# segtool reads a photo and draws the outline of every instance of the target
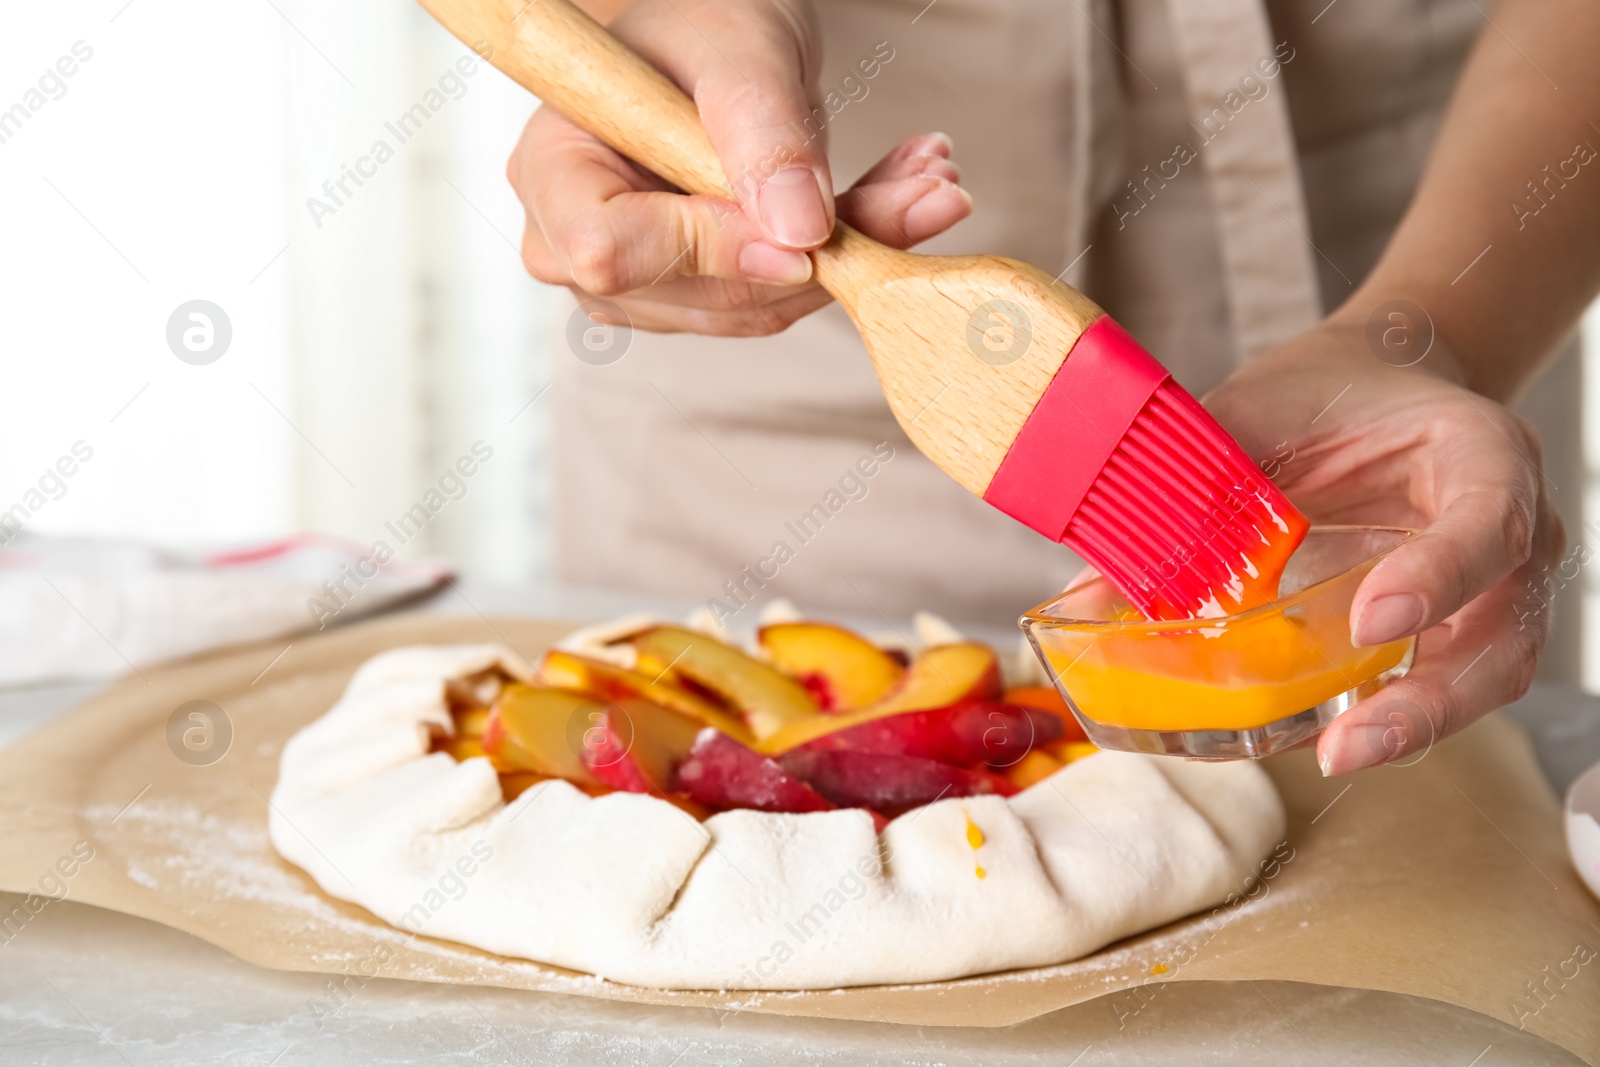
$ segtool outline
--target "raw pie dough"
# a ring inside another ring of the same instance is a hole
[[[929,981],[1070,961],[1116,940],[1209,907],[1242,890],[1286,827],[1282,804],[1266,773],[1250,762],[1204,763],[1110,752],[1083,758],[1014,797],[984,796],[940,801],[900,816],[879,837],[868,814],[855,809],[796,815],[736,809],[699,822],[661,799],[625,791],[592,798],[562,780],[543,781],[506,805],[490,762],[429,752],[430,732],[454,729],[444,698],[445,681],[498,666],[516,679],[531,679],[529,664],[498,645],[395,648],[363,664],[336,705],[286,744],[269,814],[271,842],[331,895],[358,904],[401,929],[640,985],[669,988],[796,989]]]

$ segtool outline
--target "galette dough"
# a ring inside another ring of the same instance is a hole
[[[929,981],[1068,961],[1129,935],[1214,905],[1240,890],[1286,827],[1281,801],[1266,774],[1251,762],[1199,763],[1105,751],[1075,762],[1016,796],[949,799],[906,813],[877,835],[869,816],[858,809],[795,815],[732,810],[700,822],[654,796],[617,792],[593,799],[560,779],[540,783],[505,805],[490,762],[428,753],[430,731],[451,731],[444,682],[498,665],[514,678],[529,679],[530,666],[507,649],[488,645],[396,648],[363,664],[336,705],[286,744],[270,810],[270,839],[282,855],[308,872],[323,889],[409,931],[641,985],[666,988],[795,989]],[[968,819],[982,831],[981,848],[969,844]]]

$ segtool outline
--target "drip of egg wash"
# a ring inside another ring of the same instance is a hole
[[[986,841],[983,832],[972,820],[969,814],[964,813],[966,821],[966,837],[969,844],[976,853]],[[975,865],[975,874],[977,878],[982,879],[986,878],[986,870],[980,865]]]

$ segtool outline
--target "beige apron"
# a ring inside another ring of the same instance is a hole
[[[1469,0],[1341,0],[1310,25],[1320,6],[1250,0],[935,0],[822,0],[826,64],[820,87],[849,100],[829,122],[830,156],[841,188],[903,135],[938,128],[951,134],[976,213],[926,251],[1004,253],[1059,272],[1099,301],[1196,393],[1211,387],[1241,361],[1311,325],[1370,268],[1402,213],[1478,21]],[[555,346],[557,574],[562,580],[686,594],[736,609],[780,594],[817,608],[893,616],[928,607],[957,618],[1003,624],[1059,587],[1078,567],[1075,557],[971,497],[912,449],[889,414],[860,341],[845,315],[833,305],[776,337],[752,340],[634,333],[624,358],[600,367],[570,356],[564,337]],[[882,52],[881,41],[894,51],[870,81],[844,82],[857,61]]]

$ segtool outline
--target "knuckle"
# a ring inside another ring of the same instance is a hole
[[[1390,687],[1402,708],[1414,709],[1415,714],[1407,717],[1415,721],[1409,724],[1416,734],[1416,740],[1430,746],[1434,741],[1448,733],[1458,721],[1461,710],[1457,697],[1450,687],[1443,687],[1431,684],[1418,684],[1406,681]]]
[[[1495,683],[1488,686],[1491,704],[1484,711],[1517,701],[1529,691],[1536,678],[1540,653],[1548,636],[1552,622],[1549,612],[1541,612],[1531,625],[1516,630],[1509,635],[1509,645],[1495,650],[1492,654],[1501,657],[1503,664]]]
[[[571,277],[576,284],[588,292],[600,296],[614,296],[624,291],[625,285],[621,244],[612,231],[602,225],[591,225],[579,230],[568,239],[565,250]]]
[[[1473,582],[1472,566],[1466,553],[1457,546],[1448,546],[1446,550],[1435,553],[1431,564],[1445,598],[1451,604],[1460,605],[1471,595]]]
[[[1432,724],[1435,738],[1442,738],[1468,725],[1483,710],[1474,710],[1470,687],[1466,687],[1451,684],[1434,687],[1430,700],[1424,702],[1427,716]]]
[[[1536,501],[1527,501],[1520,498],[1522,494],[1517,494],[1505,509],[1502,519],[1502,529],[1510,561],[1513,567],[1521,566],[1531,558],[1534,540]]]
[[[676,214],[672,217],[673,231],[671,239],[675,248],[681,249],[673,269],[674,274],[694,276],[716,275],[733,259],[733,246],[724,240],[721,231],[723,220],[718,202],[708,197],[675,197]]]

